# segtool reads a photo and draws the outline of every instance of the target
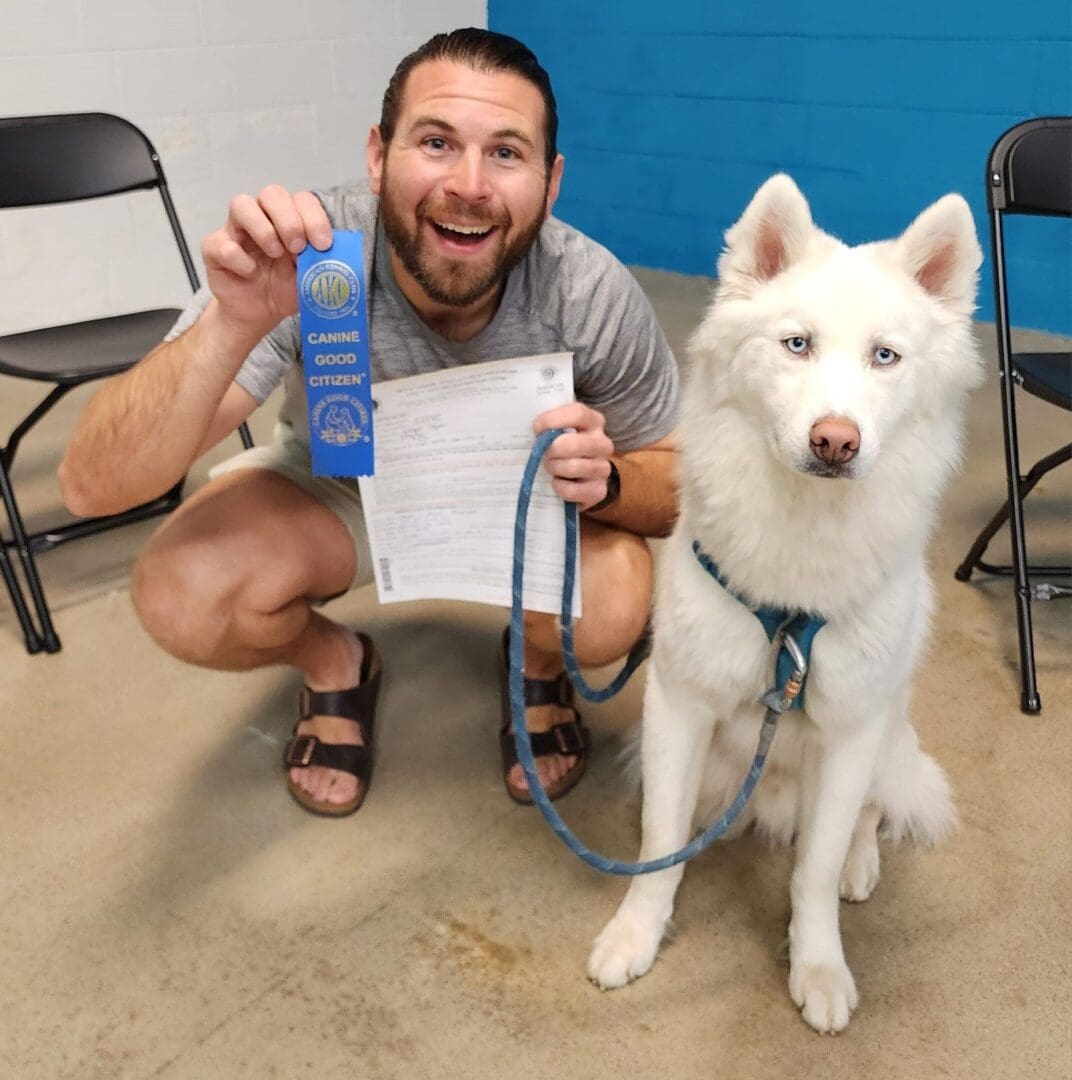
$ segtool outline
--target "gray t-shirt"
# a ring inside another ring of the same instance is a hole
[[[637,449],[664,437],[675,428],[678,416],[678,376],[676,363],[648,301],[635,279],[609,251],[563,222],[550,218],[542,227],[533,248],[509,276],[499,308],[490,323],[472,339],[462,343],[447,341],[424,324],[401,292],[393,276],[385,237],[377,217],[377,199],[362,182],[316,192],[334,227],[364,232],[372,381],[377,382],[477,362],[564,351],[573,352],[575,398],[601,412],[617,453]],[[279,417],[307,442],[308,424],[297,315],[285,319],[254,348],[235,378],[260,404],[282,380],[286,396]],[[166,337],[170,341],[189,328],[208,304],[211,294],[203,286]]]

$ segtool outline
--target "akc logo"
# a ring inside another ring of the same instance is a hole
[[[360,289],[358,279],[350,267],[338,260],[325,260],[317,263],[308,270],[302,279],[301,292],[305,306],[318,316],[330,319],[340,318],[350,314],[355,309],[360,298]]]
[[[311,427],[324,444],[336,446],[350,446],[360,441],[369,442],[369,437],[366,433],[369,421],[368,411],[359,399],[345,394],[334,394],[327,396],[317,403],[311,417]]]

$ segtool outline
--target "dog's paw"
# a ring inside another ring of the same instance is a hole
[[[596,937],[588,962],[587,971],[589,979],[603,989],[613,989],[621,987],[645,974],[652,966],[663,934],[664,926],[620,910]]]
[[[855,902],[861,902],[868,899],[877,885],[880,875],[880,856],[877,844],[873,841],[869,844],[853,844],[843,868],[839,883],[839,894],[842,899]]]
[[[839,964],[792,964],[789,979],[789,993],[795,1004],[801,1009],[804,1020],[819,1033],[837,1033],[845,1028],[852,1012],[858,1004],[858,996],[852,974],[843,962]]]

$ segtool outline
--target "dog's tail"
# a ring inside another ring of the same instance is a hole
[[[916,732],[908,720],[894,723],[887,737],[875,781],[874,800],[884,813],[882,834],[896,842],[907,838],[922,846],[931,846],[943,840],[957,827],[957,817],[949,782],[944,771],[932,757],[920,748]]]

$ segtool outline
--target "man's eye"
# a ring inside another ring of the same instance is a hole
[[[795,355],[803,355],[807,353],[809,348],[809,343],[808,339],[802,336],[792,336],[783,340],[783,344],[789,352]]]
[[[496,157],[502,160],[513,160],[519,158],[517,151],[510,147],[505,146],[497,147],[494,153]]]
[[[424,139],[424,146],[429,149],[435,151],[446,149],[447,143],[444,138],[437,136],[434,136]]]

